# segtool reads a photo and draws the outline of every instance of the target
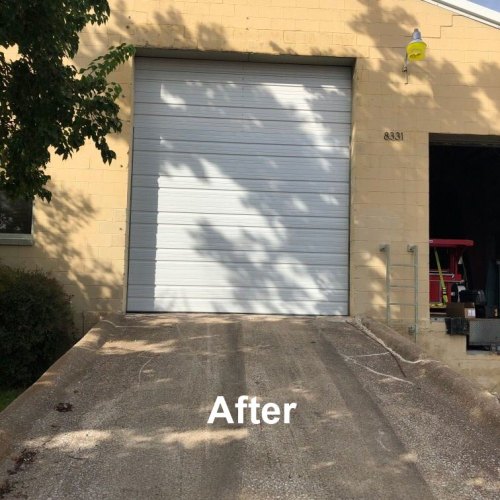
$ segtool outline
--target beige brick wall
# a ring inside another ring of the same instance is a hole
[[[420,252],[420,308],[422,321],[428,318],[428,136],[430,132],[500,134],[500,31],[419,0],[111,0],[112,18],[106,26],[89,26],[82,34],[81,50],[75,63],[84,64],[113,44],[128,42],[140,47],[194,49],[202,51],[228,51],[344,57],[357,57],[354,75],[352,153],[351,290],[351,314],[366,313],[385,317],[384,258],[378,249],[381,243],[391,243],[394,258],[407,259],[406,244],[418,244]],[[65,163],[55,159],[50,168],[54,198],[50,206],[38,201],[35,207],[35,247],[0,247],[0,258],[7,262],[51,269],[74,296],[77,311],[121,311],[124,307],[127,256],[126,251],[133,85],[133,64],[131,60],[113,75],[124,87],[121,102],[124,125],[123,134],[110,140],[119,157],[111,166],[103,166],[98,153],[90,145]],[[429,47],[427,60],[411,65],[408,86],[401,72],[404,50],[414,27],[419,27]],[[383,133],[392,130],[404,132],[404,142],[384,142]],[[411,310],[403,308],[396,316],[411,317]]]

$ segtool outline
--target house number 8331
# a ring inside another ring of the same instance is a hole
[[[404,136],[403,132],[396,131],[392,131],[388,132],[384,132],[384,140],[389,141],[402,141],[404,140]]]

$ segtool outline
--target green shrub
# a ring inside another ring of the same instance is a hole
[[[15,269],[0,264],[0,387],[20,387],[30,385],[58,358],[71,347],[75,340],[75,329],[69,296],[65,293],[62,286],[53,278],[44,272]]]

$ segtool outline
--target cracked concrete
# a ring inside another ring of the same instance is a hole
[[[0,460],[3,452],[0,481],[8,477],[13,490],[4,497],[42,499],[91,498],[254,499],[277,498],[427,499],[496,498],[500,495],[498,446],[500,431],[495,419],[484,417],[495,413],[495,404],[459,396],[441,381],[443,371],[454,377],[436,361],[425,359],[410,345],[391,343],[341,319],[258,316],[181,314],[115,317],[102,322],[0,416]],[[231,408],[242,393],[257,397],[259,402],[298,402],[289,425],[228,425],[219,421],[212,426],[205,424],[217,395],[224,395]],[[23,449],[36,451],[36,458],[10,477],[6,472]],[[63,414],[54,410],[55,404],[68,401],[74,409]]]

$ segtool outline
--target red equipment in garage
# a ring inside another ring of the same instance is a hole
[[[459,263],[464,252],[468,247],[472,247],[475,243],[471,240],[459,239],[429,239],[430,249],[430,265],[429,278],[430,304],[431,308],[438,308],[445,309],[447,303],[459,300],[454,296],[452,288],[455,284],[458,286],[464,284],[464,277],[459,271]]]

